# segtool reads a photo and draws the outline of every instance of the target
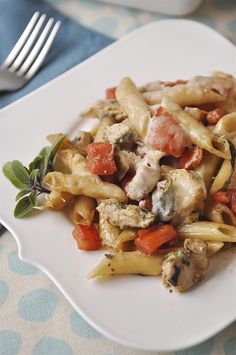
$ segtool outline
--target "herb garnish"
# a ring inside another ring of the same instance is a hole
[[[49,146],[43,148],[35,159],[30,163],[27,169],[22,163],[17,160],[10,161],[5,163],[2,170],[4,174],[16,188],[20,190],[20,191],[16,196],[15,200],[18,201],[14,210],[14,216],[18,218],[23,217],[33,210],[33,208],[37,206],[38,202],[37,198],[44,193],[49,193],[51,192],[42,186],[42,182],[45,175],[49,172],[53,170],[53,161],[56,153],[60,145],[65,138],[65,135],[59,135],[50,148]]]

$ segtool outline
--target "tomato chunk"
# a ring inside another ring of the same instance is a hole
[[[215,125],[226,113],[226,111],[220,108],[217,108],[213,110],[208,112],[207,115],[207,120],[209,125]]]
[[[175,228],[171,225],[166,224],[162,224],[153,227],[138,231],[138,238],[135,239],[135,245],[137,249],[144,253],[148,255],[151,255],[155,253],[158,249],[161,246],[166,243],[174,240],[177,238],[178,234]]]
[[[79,249],[89,251],[96,250],[100,249],[102,245],[99,236],[98,232],[95,226],[90,226],[82,224],[77,224],[75,228],[72,233],[73,236],[77,243]]]
[[[177,158],[181,156],[186,146],[190,145],[190,139],[180,125],[177,123],[172,115],[161,106],[157,111],[155,117],[152,119],[147,139],[147,143],[151,148],[163,151],[168,155],[171,155]]]
[[[203,149],[197,146],[195,146],[191,148],[186,147],[182,155],[179,159],[179,168],[190,169],[195,169],[200,163],[202,159],[203,153]]]
[[[226,191],[229,201],[228,205],[232,212],[236,215],[236,190],[234,189],[229,189],[231,190],[227,190],[227,193]]]
[[[116,87],[112,87],[107,89],[106,90],[106,99],[116,99]]]
[[[228,192],[226,191],[216,191],[218,192],[214,192],[212,195],[213,200],[218,203],[224,204],[228,204],[230,202],[230,198]]]
[[[114,151],[112,145],[108,143],[100,142],[96,142],[98,143],[92,143],[88,145],[87,153],[88,151],[87,157],[90,170],[93,174],[100,175],[111,175],[117,170],[114,157]]]

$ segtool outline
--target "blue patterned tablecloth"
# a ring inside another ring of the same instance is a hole
[[[124,347],[105,338],[86,323],[73,309],[50,280],[36,268],[19,260],[16,242],[9,232],[5,232],[0,237],[0,355],[7,355],[95,355],[150,355],[155,353],[138,351]],[[163,15],[116,6],[87,1],[75,0],[47,0],[65,14],[93,29],[117,38],[134,29],[144,24],[167,17]],[[187,17],[207,24],[222,33],[236,44],[236,0],[209,0],[196,12],[192,15]],[[176,355],[232,355],[236,354],[236,322],[216,336],[199,345],[184,351],[177,351]]]

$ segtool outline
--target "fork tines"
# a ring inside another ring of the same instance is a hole
[[[3,64],[3,66],[8,68],[10,71],[15,72],[20,76],[25,76],[28,80],[32,77],[39,68],[47,54],[51,46],[60,26],[60,21],[55,21],[54,18],[50,18],[44,27],[44,23],[46,18],[45,14],[40,15],[38,11],[34,13],[34,14],[19,39],[6,59]]]

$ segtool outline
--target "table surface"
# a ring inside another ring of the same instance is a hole
[[[126,355],[143,355],[160,354],[130,349],[115,343],[105,338],[85,322],[73,309],[53,283],[40,271],[34,267],[19,260],[16,242],[9,232],[5,232],[0,237],[0,354],[7,355],[27,355],[31,354],[38,355]],[[88,1],[74,0],[46,0],[65,14],[91,28],[114,37],[118,38],[144,24],[169,17],[165,15],[132,9],[120,6],[116,6]],[[222,33],[236,44],[236,0],[210,0],[205,2],[203,6],[193,14],[185,17],[199,21],[208,25]],[[223,354],[230,355],[236,354],[236,322],[206,342],[187,350],[176,352],[177,355],[207,355],[214,354],[219,355]]]

